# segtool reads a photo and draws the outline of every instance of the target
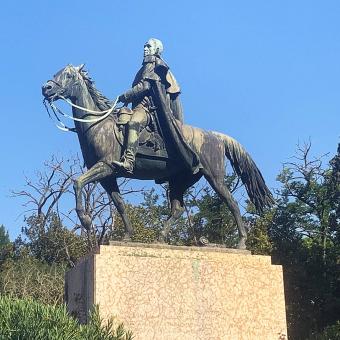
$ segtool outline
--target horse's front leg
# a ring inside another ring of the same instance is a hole
[[[111,178],[106,178],[100,181],[101,184],[108,194],[112,200],[114,204],[122,219],[125,229],[125,233],[123,241],[127,242],[132,240],[131,239],[133,234],[133,228],[130,220],[126,212],[125,205],[120,193],[119,186],[118,186],[116,178],[115,178],[109,177]]]
[[[112,168],[103,162],[98,162],[86,172],[80,176],[75,180],[73,185],[75,194],[76,202],[76,211],[80,221],[82,225],[86,230],[90,230],[92,223],[90,216],[85,212],[82,202],[82,190],[84,187],[86,185],[93,182],[98,181],[112,174],[113,172]]]

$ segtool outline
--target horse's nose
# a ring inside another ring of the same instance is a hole
[[[43,83],[42,90],[42,94],[45,95],[52,89],[52,85],[48,82],[44,84]]]

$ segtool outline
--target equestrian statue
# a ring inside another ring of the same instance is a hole
[[[180,100],[180,88],[174,76],[162,58],[163,46],[160,40],[152,38],[145,43],[143,63],[134,80],[131,88],[112,102],[96,89],[92,80],[83,65],[77,66],[68,65],[57,73],[52,80],[48,80],[42,87],[45,105],[49,104],[55,115],[58,127],[63,130],[73,131],[77,133],[87,171],[74,181],[76,197],[76,210],[82,225],[89,225],[89,218],[86,214],[82,202],[82,190],[85,185],[98,181],[108,193],[121,216],[125,229],[125,241],[131,240],[133,229],[125,210],[124,203],[119,191],[117,179],[122,177],[144,180],[153,180],[157,183],[168,183],[171,212],[163,227],[159,241],[166,242],[172,225],[182,214],[184,210],[183,196],[186,190],[204,176],[211,186],[231,210],[237,224],[239,236],[238,249],[246,249],[247,232],[243,223],[238,205],[225,184],[225,156],[229,161],[244,185],[251,201],[259,213],[273,203],[273,198],[259,170],[253,160],[240,143],[225,134],[203,130],[183,123],[183,112]],[[72,116],[68,116],[55,105],[55,101],[62,99],[72,106]],[[74,120],[75,127],[67,128],[60,119],[58,113]],[[118,101],[125,105],[118,109]],[[131,109],[127,106],[131,102]]]

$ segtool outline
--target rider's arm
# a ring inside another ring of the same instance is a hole
[[[143,80],[129,90],[119,97],[120,101],[127,103],[129,103],[146,95],[146,93],[150,90],[151,86],[148,80]]]

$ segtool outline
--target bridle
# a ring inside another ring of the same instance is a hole
[[[109,109],[102,111],[91,110],[81,106],[72,103],[71,101],[60,94],[55,94],[51,99],[43,98],[43,103],[46,109],[49,116],[53,121],[52,115],[50,113],[47,103],[48,103],[54,115],[58,122],[54,122],[57,128],[63,131],[68,132],[77,132],[75,128],[71,128],[66,126],[59,118],[58,113],[67,118],[76,121],[86,123],[96,123],[103,120],[109,116],[113,111],[116,107],[119,100],[119,97],[116,98],[113,104]],[[63,100],[70,105],[70,106],[92,114],[96,114],[100,115],[99,117],[86,119],[74,117],[65,113],[59,108],[55,104],[55,98],[57,97]],[[55,83],[58,87],[63,88],[60,84],[53,80],[49,80]]]

